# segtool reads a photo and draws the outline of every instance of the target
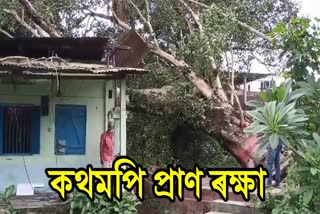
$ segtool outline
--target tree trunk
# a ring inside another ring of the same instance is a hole
[[[131,90],[129,93],[131,111],[137,109],[146,111],[148,113],[160,115],[173,116],[178,119],[184,120],[196,128],[201,128],[211,136],[218,140],[222,147],[231,153],[233,157],[237,160],[242,167],[255,167],[258,163],[258,157],[255,156],[255,146],[258,139],[255,136],[251,137],[246,136],[240,126],[240,121],[231,105],[227,104],[216,106],[211,102],[205,101],[192,97],[179,98],[173,94],[175,93],[168,88],[157,89]]]

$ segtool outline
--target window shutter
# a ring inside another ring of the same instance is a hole
[[[4,121],[4,107],[2,106],[0,106],[0,154],[2,154],[3,153],[4,135],[3,136],[4,132],[4,125],[3,127]]]
[[[86,106],[66,105],[56,105],[55,124],[55,135],[57,147],[60,145],[65,146],[65,150],[61,150],[63,154],[73,154],[80,155],[85,154],[86,150]],[[63,142],[63,144],[60,144],[60,141]]]
[[[31,150],[32,154],[40,154],[40,107],[34,107],[32,110],[32,119],[31,142]]]

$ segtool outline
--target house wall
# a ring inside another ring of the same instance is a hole
[[[264,81],[269,81],[274,80],[277,87],[281,85],[281,83],[285,82],[285,78],[280,76],[271,75],[264,78],[258,79],[247,83],[247,90],[248,92],[248,87],[250,87],[250,92],[260,92],[261,90],[261,82]],[[243,84],[241,85],[240,86],[240,90],[244,90],[244,84]]]
[[[62,95],[58,97],[54,95],[55,81],[47,80],[37,80],[36,84],[25,85],[0,84],[0,103],[25,104],[32,104],[40,106],[41,96],[50,95],[50,105],[49,116],[41,116],[40,145],[40,155],[24,156],[0,156],[0,192],[9,185],[22,183],[29,184],[28,179],[24,164],[25,163],[31,183],[36,184],[45,184],[45,190],[49,190],[47,182],[49,182],[45,174],[45,168],[52,167],[76,167],[74,168],[84,167],[88,164],[95,166],[100,166],[99,147],[100,136],[105,128],[105,113],[114,108],[114,93],[111,100],[108,97],[108,91],[114,89],[114,81],[94,80],[64,80],[60,81]],[[86,155],[71,155],[57,156],[54,154],[55,142],[54,112],[56,104],[63,104],[86,105],[87,109],[86,144]],[[118,144],[118,136],[116,136],[116,144]],[[117,125],[115,128],[118,129]]]

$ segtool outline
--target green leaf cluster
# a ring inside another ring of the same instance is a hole
[[[305,94],[301,91],[296,90],[291,92],[292,81],[289,80],[286,84],[260,94],[259,98],[264,101],[253,101],[248,104],[251,106],[256,108],[248,113],[253,117],[254,121],[251,125],[244,130],[248,134],[257,135],[260,137],[259,142],[258,152],[263,154],[267,147],[270,146],[274,149],[277,147],[280,141],[290,147],[289,140],[292,136],[299,137],[309,134],[303,130],[305,123],[308,119],[306,115],[302,109],[296,109],[296,103],[298,98]]]
[[[11,199],[15,192],[15,187],[13,184],[5,189],[4,193],[0,193],[0,198],[2,201],[4,205],[5,210],[5,214],[17,214],[17,212],[14,208],[11,202]]]
[[[248,131],[262,136],[262,142],[264,139],[264,144],[270,144],[274,148],[280,138],[293,153],[291,154],[292,162],[287,174],[285,191],[281,194],[277,196],[270,196],[265,204],[258,204],[260,208],[268,213],[280,214],[291,213],[295,214],[302,213],[318,213],[320,209],[320,143],[319,129],[320,121],[319,103],[320,93],[320,81],[315,79],[312,73],[319,72],[320,29],[318,23],[318,19],[312,24],[310,19],[300,19],[296,18],[291,20],[289,24],[279,23],[270,35],[274,38],[274,44],[287,52],[288,57],[287,74],[292,78],[294,85],[287,87],[285,94],[283,88],[272,90],[267,92],[260,96],[261,100],[253,102],[251,106],[256,108],[252,113],[255,123],[258,127],[249,127]],[[261,102],[262,99],[265,103]]]
[[[104,213],[111,214],[133,214],[137,213],[136,206],[140,203],[132,193],[128,192],[124,192],[121,201],[114,199],[109,202],[105,196],[96,194],[93,203],[85,194],[75,191],[70,194],[70,214],[106,214]]]

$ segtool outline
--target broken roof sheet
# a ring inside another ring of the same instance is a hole
[[[58,38],[10,38],[0,39],[0,57],[15,56],[22,56],[31,58],[35,58],[57,56],[64,58],[76,60],[99,61],[102,59],[105,49],[109,48],[108,39],[104,38]]]
[[[127,46],[131,48],[129,50],[117,49],[114,51],[115,59],[115,65],[117,66],[132,67],[137,67],[142,61],[149,51],[149,48],[142,37],[136,32],[133,30],[131,30],[127,33],[126,33],[119,43],[118,45],[121,46]]]
[[[53,57],[51,58],[31,59],[24,57],[7,57],[0,60],[0,75],[18,75],[40,77],[65,76],[63,77],[78,77],[107,78],[128,74],[142,74],[148,72],[144,69],[123,67],[114,67],[103,64],[92,64],[73,62],[67,62],[59,58]]]

